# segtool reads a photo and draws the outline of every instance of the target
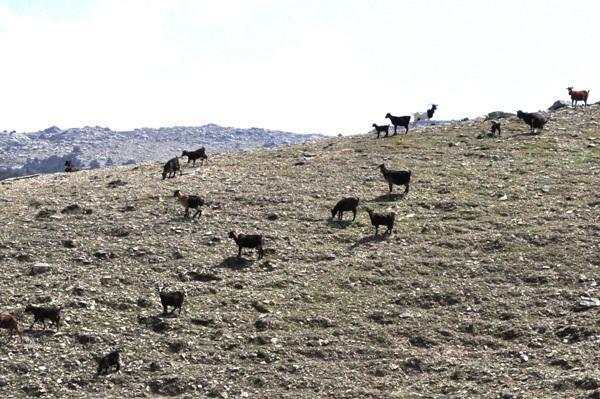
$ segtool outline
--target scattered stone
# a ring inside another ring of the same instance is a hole
[[[43,208],[35,215],[36,219],[47,219],[56,214],[56,210],[51,209]]]
[[[270,313],[270,311],[266,305],[261,302],[257,301],[253,301],[252,303],[252,307],[260,313]]]
[[[76,248],[77,246],[76,242],[74,240],[70,239],[65,239],[60,241],[63,247],[68,248]]]
[[[45,263],[36,263],[31,267],[30,272],[31,275],[37,275],[46,273],[51,271],[53,267],[49,264]]]
[[[107,186],[110,188],[114,188],[124,186],[128,184],[127,182],[119,179],[118,179],[110,182],[109,182]]]
[[[266,219],[272,221],[274,221],[278,219],[280,217],[275,213],[269,213],[266,215]]]
[[[222,278],[213,273],[209,272],[188,271],[188,275],[192,280],[196,281],[205,282],[220,281],[223,279]]]
[[[599,298],[595,298],[582,296],[579,302],[575,307],[574,310],[577,311],[583,311],[600,306],[600,300]]]
[[[496,111],[488,113],[485,119],[486,121],[491,120],[498,119],[502,119],[516,116],[516,114],[500,111]]]

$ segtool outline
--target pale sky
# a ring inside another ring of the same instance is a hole
[[[568,100],[566,86],[591,90],[590,101],[600,101],[600,56],[597,29],[600,19],[600,0],[439,1],[413,0],[73,0],[0,0],[0,130],[35,131],[54,125],[62,128],[100,125],[115,130],[163,126],[216,124],[239,127],[259,127],[304,133],[347,134],[367,132],[372,123],[386,124],[385,114],[403,115],[427,109],[430,103],[440,104],[434,119],[449,119],[480,116],[490,111],[535,111],[549,107],[556,99]]]

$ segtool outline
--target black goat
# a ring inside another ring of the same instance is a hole
[[[115,366],[115,372],[118,372],[120,369],[120,354],[118,350],[116,350],[103,357],[95,359],[98,361],[97,376],[104,372],[108,374],[110,367]]]
[[[256,248],[258,253],[258,259],[262,258],[264,254],[264,248],[263,250],[264,241],[262,235],[254,235],[236,234],[234,230],[229,233],[229,238],[231,238],[235,241],[238,246],[238,258],[241,257],[242,248]]]
[[[162,176],[163,181],[168,175],[169,178],[173,178],[176,176],[176,172],[179,171],[181,177],[182,174],[180,165],[179,161],[177,157],[170,159],[164,166]]]
[[[530,130],[532,134],[535,133],[535,129],[540,129],[541,131],[548,120],[540,113],[529,113],[518,110],[517,113],[517,117],[523,120],[526,124],[530,126],[531,130]]]
[[[156,285],[156,289],[161,301],[163,308],[163,314],[168,314],[168,305],[173,307],[171,313],[174,313],[176,309],[179,309],[179,314],[181,314],[183,304],[186,294],[185,290],[181,291],[164,292],[164,286],[158,283]]]
[[[373,124],[372,126],[376,129],[377,137],[377,139],[380,138],[380,134],[385,132],[385,136],[383,137],[388,137],[389,131],[389,125],[378,125],[374,123]]]
[[[205,151],[205,147],[202,147],[194,151],[183,151],[181,156],[187,156],[188,158],[188,165],[192,160],[193,162],[193,166],[195,166],[195,162],[197,159],[201,159],[201,164],[202,166],[205,159],[208,163],[208,158]]]
[[[391,194],[393,185],[404,185],[405,189],[404,194],[407,194],[409,192],[409,188],[411,176],[412,171],[398,171],[388,170],[385,166],[385,164],[381,164],[379,167],[383,175],[385,180],[389,183],[389,191]]]
[[[55,324],[57,332],[59,330],[60,318],[60,313],[62,308],[58,306],[38,306],[30,304],[25,307],[25,312],[34,314],[34,319],[29,329],[31,330],[36,322],[42,322],[44,331],[46,328],[45,320],[48,319],[51,321],[51,325]]]
[[[64,169],[66,173],[69,173],[78,171],[78,169],[74,168],[73,168],[71,160],[66,160],[65,163],[65,169]]]
[[[357,211],[357,207],[359,203],[359,198],[354,198],[350,197],[348,198],[344,198],[337,203],[331,212],[333,220],[338,213],[338,220],[342,220],[344,210],[345,211],[353,211],[353,221],[355,220]]]
[[[401,126],[405,128],[406,130],[405,134],[407,134],[409,127],[411,116],[399,116],[401,117],[391,115],[390,113],[387,113],[385,117],[386,118],[390,119],[390,120],[394,127],[394,135],[396,135],[397,131],[397,126]]]
[[[492,121],[491,130],[491,134],[494,135],[495,135],[496,132],[498,132],[498,136],[502,135],[501,134],[501,124],[500,122]]]
[[[386,233],[391,235],[393,226],[394,225],[395,215],[393,212],[389,213],[376,213],[372,210],[367,208],[366,210],[369,215],[372,225],[375,226],[375,235],[377,235],[379,226],[383,225],[387,227]]]
[[[182,195],[179,190],[174,190],[174,197],[178,198],[181,205],[185,207],[185,217],[189,219],[189,208],[196,209],[196,213],[192,217],[192,219],[198,215],[202,216],[202,210],[199,208],[204,205],[205,201],[201,197],[194,195]]]

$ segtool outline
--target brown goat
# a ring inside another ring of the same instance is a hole
[[[20,338],[21,343],[22,341],[22,336],[18,326],[18,321],[15,316],[11,315],[6,315],[2,314],[4,315],[0,315],[0,328],[4,329],[8,329],[10,333],[10,338],[12,339],[14,332],[15,331],[16,331]]]
[[[577,106],[577,102],[580,101],[584,101],[584,106],[587,107],[587,101],[590,90],[586,90],[576,91],[573,90],[573,87],[568,87],[567,89],[572,101],[572,106]]]

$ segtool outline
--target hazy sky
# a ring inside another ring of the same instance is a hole
[[[600,1],[528,0],[511,1],[279,0],[0,0],[0,130],[35,131],[55,124],[61,128],[102,125],[117,130],[136,128],[215,123],[228,126],[269,128],[300,132],[357,133],[368,131],[372,123],[385,123],[385,113],[401,115],[424,110],[433,102],[440,105],[435,118],[446,119],[479,116],[494,110],[545,110],[555,99],[568,99],[566,86],[591,90],[590,101],[600,101],[600,57],[597,27],[600,20]]]

